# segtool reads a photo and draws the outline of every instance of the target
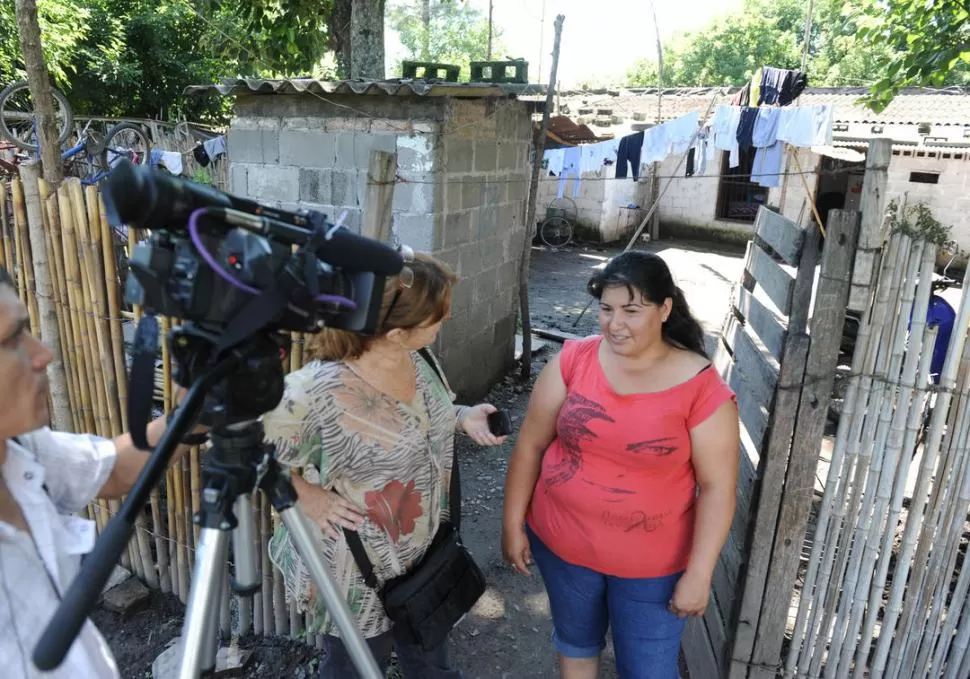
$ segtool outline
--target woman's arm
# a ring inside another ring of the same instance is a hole
[[[542,457],[547,447],[556,435],[556,420],[567,395],[567,391],[560,372],[560,360],[558,354],[543,369],[534,386],[527,413],[512,454],[506,480],[503,519],[503,549],[506,558],[519,572],[529,575],[528,565],[531,561],[524,529],[524,523],[540,472]]]
[[[692,450],[692,461],[699,490],[696,506],[694,534],[687,569],[679,582],[671,603],[671,609],[679,615],[702,615],[708,602],[712,578],[720,552],[729,534],[735,510],[740,440],[737,405],[732,401],[726,401],[709,417],[690,431]]]

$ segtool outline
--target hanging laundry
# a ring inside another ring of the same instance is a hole
[[[700,115],[698,111],[693,111],[672,121],[665,123],[667,146],[667,155],[680,155],[686,152],[698,128],[700,120]]]
[[[739,148],[737,134],[741,109],[735,106],[727,105],[721,105],[715,110],[715,115],[711,123],[711,130],[714,137],[713,145],[716,149],[730,152],[729,166],[733,168],[739,166]]]
[[[776,141],[779,123],[783,109],[771,107],[759,108],[752,134],[752,144],[757,148],[752,170],[751,181],[765,187],[776,187],[780,185],[783,155],[783,142]]]
[[[643,132],[643,142],[640,157],[640,165],[642,166],[657,162],[661,162],[667,157],[669,144],[668,137],[668,129],[666,124],[661,124],[648,129]]]
[[[786,69],[780,69],[766,66],[762,68],[761,90],[759,105],[773,105],[788,106],[803,91],[807,83],[807,78],[803,72]]]
[[[750,102],[751,87],[751,83],[747,82],[743,88],[736,93],[731,102],[732,106],[748,106]]]
[[[632,177],[635,181],[639,178],[639,174],[641,150],[643,145],[644,134],[642,131],[624,137],[620,140],[617,153],[617,157],[615,178],[627,178],[628,164],[632,172]]]
[[[608,161],[615,163],[620,140],[609,140],[582,146],[580,169],[583,173],[600,171]]]
[[[830,104],[782,108],[778,125],[777,139],[798,147],[809,147],[819,145],[832,145],[832,116],[833,110]]]
[[[210,159],[215,160],[226,153],[226,141],[225,136],[220,135],[220,136],[213,138],[202,143]]]
[[[763,66],[755,71],[750,82],[749,106],[760,106],[762,93],[761,92],[764,67]]]
[[[565,149],[559,148],[561,149],[553,149],[544,152],[544,160],[548,173],[558,176],[562,173],[564,160]]]
[[[151,151],[150,162],[152,166],[159,166],[165,169],[170,173],[174,175],[181,175],[183,171],[183,162],[182,155],[177,152],[154,150]]]
[[[791,71],[786,77],[780,94],[778,103],[782,106],[787,106],[793,102],[802,92],[808,85],[808,78],[806,74],[799,71]]]
[[[208,166],[210,162],[210,158],[207,153],[204,146],[200,143],[193,148],[193,155],[197,163],[203,168]]]
[[[739,122],[737,130],[737,138],[739,150],[746,152],[751,146],[754,127],[758,116],[759,108],[755,107],[743,107],[740,112]]]
[[[581,172],[580,170],[582,151],[581,147],[571,147],[564,150],[564,158],[562,171],[560,175],[557,192],[557,198],[564,197],[566,181],[570,176],[575,176],[576,180],[573,192],[573,196],[578,195],[580,188]]]
[[[688,150],[686,161],[686,165],[685,176],[690,177],[694,176],[695,170],[695,148],[693,147]]]
[[[699,131],[694,145],[695,153],[695,161],[696,165],[695,172],[698,175],[705,175],[707,170],[707,166],[713,150],[713,144],[710,138],[710,128],[706,126]]]

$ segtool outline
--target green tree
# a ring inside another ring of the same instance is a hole
[[[444,63],[461,66],[463,79],[468,77],[470,61],[486,60],[488,43],[488,20],[481,12],[465,2],[429,0],[409,1],[399,0],[390,6],[387,13],[388,25],[398,32],[402,44],[408,52],[407,59]],[[505,51],[499,42],[500,34],[493,30],[493,59],[501,59]]]
[[[915,85],[942,86],[952,84],[966,84],[970,79],[970,5],[964,0],[869,0],[854,14],[861,25],[858,35],[861,41],[880,48],[880,54],[874,58],[874,74],[879,74],[866,101],[876,111],[882,111],[902,88]]]

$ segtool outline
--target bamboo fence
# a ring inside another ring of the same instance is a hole
[[[127,261],[127,254],[142,235],[130,228],[126,243],[108,223],[96,186],[83,187],[77,178],[68,178],[55,194],[42,179],[39,188],[55,300],[58,311],[58,327],[74,430],[112,438],[127,430],[128,339],[143,310],[126,306],[117,261]],[[204,451],[197,448],[170,468],[163,484],[152,491],[149,503],[137,520],[135,534],[120,562],[151,587],[177,595],[183,603],[187,602],[199,532],[191,517],[199,509]],[[241,600],[233,606],[226,576],[221,607],[221,629],[224,637],[249,633],[303,637],[311,618],[285,602],[282,575],[268,560],[268,541],[280,521],[261,492],[255,495],[253,504],[258,560],[262,568],[263,587],[251,603]],[[0,184],[0,261],[16,280],[20,297],[28,309],[31,331],[40,334],[24,193],[19,177]],[[162,342],[156,378],[156,404],[159,411],[169,412],[173,406],[172,373],[167,344]],[[120,501],[97,501],[86,509],[87,517],[95,521],[99,535],[120,506]],[[293,349],[284,368],[291,371],[303,365],[302,336],[294,336]],[[178,321],[161,318],[162,337]],[[322,645],[321,635],[311,641]]]
[[[970,295],[962,295],[942,372],[934,385],[928,372],[939,328],[926,324],[937,245],[897,231],[891,235],[878,261],[878,281],[858,334],[845,400],[815,525],[783,677],[908,679],[918,677],[964,678],[970,676],[970,568],[963,568],[970,528],[970,399],[970,342],[965,341],[970,314]],[[970,271],[962,283],[965,292],[970,284]]]

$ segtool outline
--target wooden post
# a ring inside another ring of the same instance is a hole
[[[55,356],[47,371],[50,382],[50,395],[53,408],[51,413],[52,423],[55,429],[70,430],[72,425],[71,407],[68,397],[66,373],[64,367],[57,313],[45,236],[43,213],[38,182],[40,175],[39,161],[33,160],[20,164],[20,173],[25,201],[28,230],[40,327],[34,329]]]
[[[545,107],[538,137],[535,141],[533,162],[526,216],[523,252],[520,265],[519,284],[520,317],[522,330],[522,352],[521,376],[527,380],[531,375],[531,321],[529,307],[529,291],[528,284],[530,268],[532,233],[535,227],[535,217],[537,201],[538,185],[549,121],[555,95],[562,30],[565,17],[559,14],[554,23],[554,41],[549,82],[547,88]]]
[[[789,609],[811,505],[821,441],[831,396],[846,305],[848,297],[859,230],[859,217],[857,212],[833,210],[830,214],[828,235],[824,245],[822,263],[810,331],[811,343],[793,436],[793,441],[770,562],[770,567],[752,657],[751,679],[775,679],[774,669],[779,663]]]
[[[389,242],[391,233],[393,197],[397,173],[396,155],[385,151],[376,150],[371,152],[369,164],[365,203],[363,213],[361,235],[384,242]]]
[[[889,164],[892,156],[892,141],[888,139],[872,139],[866,157],[866,162],[860,206],[861,218],[860,232],[848,308],[854,311],[862,311],[868,302],[873,281],[877,269],[876,260],[885,236],[885,214]]]
[[[793,293],[793,300],[784,352],[781,362],[777,389],[758,472],[760,490],[751,526],[743,588],[741,592],[739,612],[731,654],[730,677],[736,679],[747,677],[748,666],[753,648],[770,565],[771,550],[782,499],[782,491],[792,443],[793,427],[796,421],[810,340],[806,331],[820,239],[819,230],[810,226],[807,231]]]

